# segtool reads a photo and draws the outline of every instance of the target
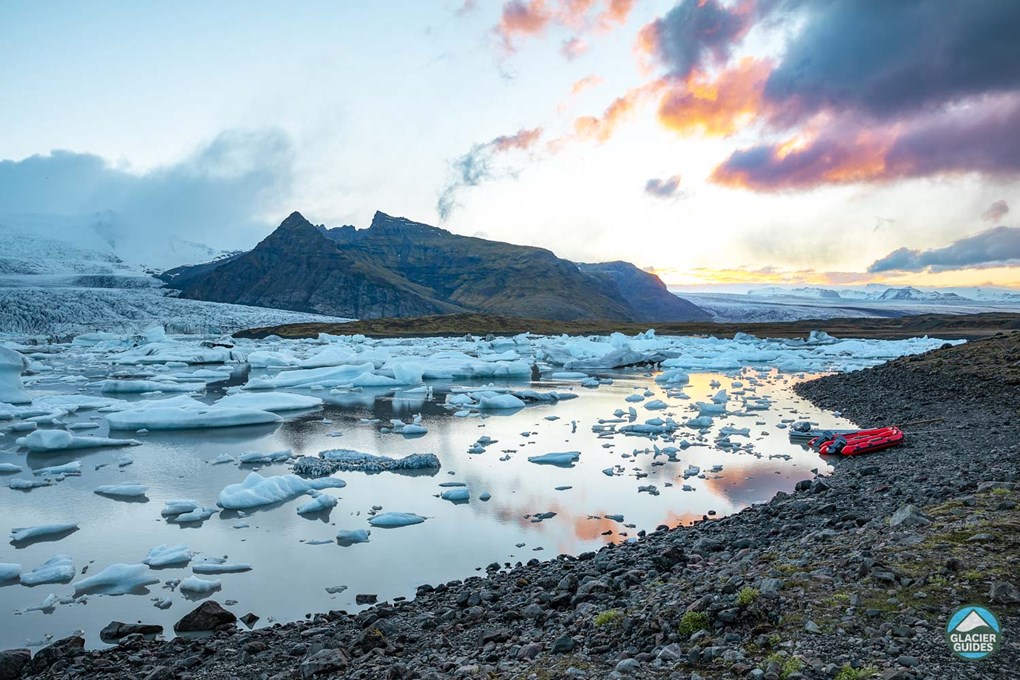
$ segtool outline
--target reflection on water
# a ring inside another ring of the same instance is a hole
[[[309,612],[331,609],[356,610],[355,595],[376,592],[380,600],[413,595],[417,585],[468,577],[491,562],[512,563],[593,549],[609,541],[621,542],[660,525],[687,525],[714,511],[719,518],[787,489],[826,465],[817,455],[789,442],[781,421],[807,418],[827,427],[847,427],[851,424],[814,409],[791,393],[786,375],[744,372],[741,381],[758,375],[760,384],[743,388],[772,400],[771,409],[717,417],[705,438],[689,428],[677,433],[694,443],[671,459],[654,451],[669,443],[641,437],[600,437],[591,427],[620,409],[636,408],[638,423],[655,416],[683,419],[718,390],[713,380],[728,388],[734,376],[695,373],[683,391],[690,399],[672,398],[646,374],[610,374],[616,382],[594,389],[546,380],[535,387],[576,391],[580,398],[482,418],[454,418],[442,405],[451,384],[433,383],[434,397],[379,388],[341,394],[315,393],[328,401],[324,409],[302,413],[276,425],[137,435],[144,445],[128,449],[135,462],[122,468],[116,463],[126,449],[79,450],[58,454],[2,455],[27,467],[18,477],[32,478],[34,469],[80,460],[83,474],[27,493],[1,489],[7,528],[73,521],[81,528],[62,538],[0,548],[0,562],[18,562],[28,571],[59,552],[72,556],[78,573],[94,574],[114,563],[138,564],[154,545],[185,543],[197,554],[253,564],[251,572],[202,577],[222,580],[222,590],[212,595],[240,614],[251,610],[262,617],[261,625],[300,618]],[[310,497],[264,507],[250,514],[222,511],[201,524],[170,524],[159,515],[166,500],[185,498],[212,507],[222,487],[239,482],[254,468],[266,476],[290,472],[286,463],[258,466],[212,463],[220,456],[291,449],[295,455],[314,455],[335,447],[397,457],[416,452],[436,453],[443,469],[422,473],[338,473],[348,486],[325,491],[340,498],[336,508],[302,516],[294,510]],[[167,581],[191,577],[191,568],[166,568],[154,573],[163,583],[149,586],[147,595],[89,596],[86,603],[58,604],[49,614],[37,611],[15,614],[53,594],[69,598],[73,585],[24,586],[0,583],[0,647],[18,646],[84,629],[90,645],[99,644],[98,630],[112,620],[158,622],[168,629],[193,606],[181,593],[164,588]],[[425,523],[398,529],[371,528],[370,542],[341,546],[334,540],[338,530],[367,529],[372,507],[427,516]],[[384,433],[365,419],[407,418],[419,412],[429,432],[420,438]],[[93,494],[97,486],[118,483],[146,484],[148,502],[130,503]],[[526,457],[558,451],[581,451],[580,460],[571,468],[531,464]],[[750,437],[733,436],[732,442],[752,445],[752,450],[729,451],[715,448],[716,432],[725,425],[750,429]],[[464,482],[472,495],[468,504],[440,500],[441,482]],[[664,411],[650,411],[624,397],[649,390],[669,405]],[[237,370],[229,381],[218,384],[206,399],[216,398],[225,387],[247,379]],[[478,455],[467,451],[483,434],[494,440]],[[95,411],[78,411],[68,422],[95,420]],[[704,477],[682,478],[690,465],[700,467]],[[14,450],[14,434],[0,438],[0,448]],[[153,606],[164,597],[173,603],[167,611]],[[623,472],[609,476],[602,471],[617,466]],[[658,495],[638,490],[653,484]],[[535,522],[540,513],[556,513],[550,518]],[[708,473],[715,464],[724,466],[719,474]],[[104,425],[91,433],[108,435]]]

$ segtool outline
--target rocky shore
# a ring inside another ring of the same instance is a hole
[[[906,427],[907,444],[881,453],[833,461],[834,474],[799,482],[796,491],[722,519],[706,519],[690,527],[652,532],[635,542],[522,566],[490,564],[487,576],[420,588],[414,601],[385,602],[358,613],[332,612],[311,615],[304,621],[242,632],[231,616],[206,602],[185,628],[223,626],[207,637],[151,641],[125,627],[117,648],[85,652],[82,638],[64,639],[30,657],[25,649],[0,653],[0,680],[24,677],[185,679],[190,678],[537,678],[753,678],[757,680],[894,678],[999,678],[1011,676],[1020,665],[1020,581],[1014,560],[1020,553],[1020,491],[1016,490],[1020,438],[1020,332],[894,361],[873,369],[799,384],[798,393],[865,426],[930,421]],[[942,635],[949,614],[959,605],[984,602],[997,614],[1005,635],[1001,649],[989,658],[971,663],[953,657]]]

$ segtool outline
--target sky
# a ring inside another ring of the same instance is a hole
[[[225,249],[250,248],[294,209],[319,224],[368,226],[376,209],[470,235],[548,248],[575,261],[627,260],[656,272],[669,284],[892,284],[1020,286],[1020,2],[1013,0],[406,0],[370,1],[266,0],[155,3],[11,0],[0,9],[0,214],[115,215],[134,235],[167,234]]]

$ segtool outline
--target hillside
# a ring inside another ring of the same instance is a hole
[[[602,319],[641,322],[708,319],[706,312],[669,292],[658,278],[626,263],[579,266],[544,249],[451,234],[445,230],[377,212],[369,228],[360,230],[347,226],[330,230],[314,226],[298,213],[293,213],[272,234],[247,253],[213,263],[170,270],[161,277],[172,287],[180,288],[182,297],[369,319],[472,312],[557,320]]]

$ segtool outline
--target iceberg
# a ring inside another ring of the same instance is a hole
[[[477,408],[484,410],[510,410],[523,408],[526,404],[519,398],[511,394],[499,394],[499,395],[483,397],[479,400]]]
[[[0,563],[0,583],[14,580],[19,578],[21,573],[22,565],[11,563]]]
[[[238,461],[243,464],[267,464],[277,462],[282,462],[288,460],[292,457],[292,453],[290,449],[279,451],[266,453],[262,452],[247,452],[240,455]]]
[[[357,471],[369,473],[375,473],[387,471],[418,470],[438,470],[441,466],[438,456],[431,453],[414,453],[401,458],[393,458],[346,449],[322,450],[319,459],[309,457],[299,458],[292,467],[296,473],[311,476],[323,476],[338,471]]]
[[[188,499],[174,499],[166,502],[164,507],[161,512],[162,517],[169,517],[191,512],[202,507],[197,501]]]
[[[323,388],[331,388],[346,385],[350,385],[352,380],[364,373],[370,373],[375,370],[374,363],[368,363],[356,364],[333,367],[287,370],[282,371],[274,376],[257,376],[252,378],[242,387],[246,390],[263,390],[319,386]]]
[[[200,597],[208,595],[223,588],[221,580],[209,580],[191,576],[181,581],[178,587],[181,592],[192,597]]]
[[[20,580],[22,585],[29,586],[57,583],[69,583],[74,577],[76,573],[75,565],[70,557],[64,554],[56,554],[41,565],[30,571],[21,573]]]
[[[28,368],[28,360],[18,352],[0,345],[0,403],[19,404],[31,403],[32,399],[24,389],[21,377],[22,372]]]
[[[66,535],[78,530],[79,526],[77,523],[58,523],[11,529],[10,540],[12,544],[16,544],[44,537],[62,534]]]
[[[214,407],[274,412],[284,412],[288,411],[313,409],[321,407],[323,402],[321,398],[282,392],[272,392],[270,393],[240,393],[227,395],[214,402]]]
[[[172,382],[161,382],[145,380],[118,380],[109,379],[100,381],[99,386],[102,393],[107,394],[131,394],[157,392],[201,392],[207,387],[205,382],[178,383]]]
[[[192,565],[192,571],[196,574],[211,575],[241,573],[253,570],[249,563],[237,563],[233,564],[216,562],[205,562]]]
[[[127,564],[119,563],[112,565],[95,575],[79,581],[74,584],[75,594],[90,593],[96,593],[108,595],[120,595],[127,594],[150,585],[159,583],[159,579],[152,574],[148,564]]]
[[[26,448],[31,452],[36,453],[83,449],[88,448],[134,446],[142,443],[133,439],[117,439],[97,437],[85,437],[75,436],[64,430],[36,430],[27,435],[16,440],[17,445]]]
[[[311,490],[319,490],[327,488],[343,488],[346,484],[341,480],[327,477],[318,479],[307,480],[292,474],[268,477],[253,472],[241,483],[229,485],[222,490],[219,495],[218,505],[224,509],[233,510],[251,509],[289,500],[307,493]]]
[[[307,493],[312,496],[311,500],[299,506],[296,510],[298,514],[310,514],[330,509],[337,505],[338,499],[334,496],[316,490],[312,490]]]
[[[188,549],[187,545],[181,544],[170,546],[162,544],[149,550],[142,562],[146,565],[157,568],[161,567],[180,566],[188,565],[192,558],[192,554]]]
[[[469,490],[465,487],[459,487],[445,490],[441,492],[441,499],[454,502],[467,502],[470,498]]]
[[[360,543],[369,542],[370,530],[362,529],[354,530],[339,530],[336,537],[338,544],[345,546]]]
[[[0,463],[0,474],[15,474],[23,471],[21,466],[9,463]]]
[[[276,414],[265,411],[242,409],[211,407],[200,409],[190,409],[178,407],[154,407],[143,409],[122,411],[105,415],[111,429],[120,430],[135,430],[144,429],[152,431],[228,427],[274,423],[281,422],[282,418]]]
[[[388,512],[374,516],[369,519],[369,524],[374,527],[385,528],[397,528],[421,523],[425,521],[425,517],[413,513],[397,512]]]
[[[62,465],[45,467],[34,470],[33,473],[36,476],[67,476],[72,475],[77,476],[81,475],[82,465],[81,461],[74,461]]]
[[[534,456],[529,456],[528,461],[533,463],[558,466],[563,467],[573,467],[575,462],[579,462],[580,452],[576,451],[570,452],[550,453]]]
[[[139,498],[144,497],[148,490],[148,487],[140,484],[117,484],[115,485],[105,485],[98,487],[94,490],[95,494],[117,498]]]

